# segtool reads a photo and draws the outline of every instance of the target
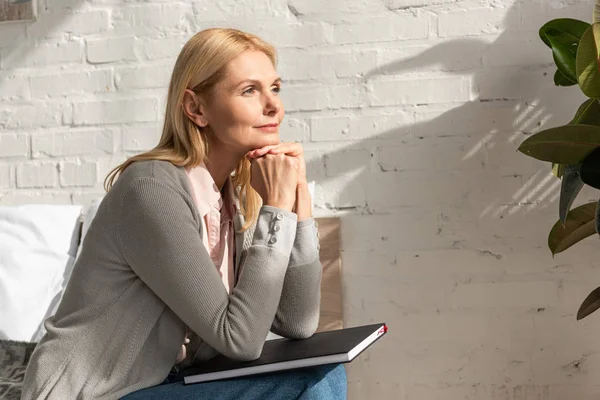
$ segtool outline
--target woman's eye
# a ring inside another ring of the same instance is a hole
[[[242,93],[245,94],[252,94],[255,90],[255,88],[253,87],[251,87],[247,89]]]
[[[276,93],[280,93],[281,89],[282,88],[278,86],[274,86],[276,87],[273,87],[273,91]]]

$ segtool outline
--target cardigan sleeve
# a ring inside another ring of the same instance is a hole
[[[313,217],[297,223],[297,229],[287,271],[285,276],[281,298],[271,329],[272,332],[281,336],[297,339],[306,338],[312,336],[318,327],[320,312],[322,265],[319,258],[319,247],[317,233],[317,226]]]
[[[191,201],[176,189],[153,178],[140,178],[131,185],[123,196],[121,204],[118,239],[124,258],[136,274],[197,334],[218,352],[234,359],[251,360],[259,357],[266,337],[276,313],[282,291],[297,226],[297,214],[274,207],[261,208],[258,218],[257,229],[247,253],[244,269],[235,288],[228,294],[200,236],[202,222],[195,218],[191,208]]]

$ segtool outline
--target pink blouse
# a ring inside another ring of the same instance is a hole
[[[220,192],[204,163],[192,168],[185,167],[191,185],[192,193],[200,215],[204,219],[203,232],[203,242],[221,277],[228,294],[232,290],[234,282],[234,274],[233,270],[235,245],[234,244],[234,229],[233,218],[237,211],[237,207],[234,200],[234,190],[230,177],[226,181],[223,188],[223,193]]]

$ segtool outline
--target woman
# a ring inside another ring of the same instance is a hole
[[[301,146],[295,143],[280,143],[278,127],[285,113],[278,94],[282,83],[275,71],[275,49],[255,36],[231,29],[209,29],[196,34],[181,50],[172,74],[162,137],[156,148],[127,160],[107,176],[106,194],[84,240],[83,247],[56,314],[45,322],[47,333],[36,348],[26,372],[22,399],[142,399],[346,398],[346,379],[343,365],[339,365],[186,386],[169,378],[173,368],[208,361],[218,353],[244,361],[258,358],[269,331],[290,338],[309,338],[316,330],[319,312],[321,269]]]

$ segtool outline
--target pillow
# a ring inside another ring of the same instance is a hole
[[[43,325],[44,320],[53,314],[59,302],[72,268],[79,238],[79,223],[82,207],[70,205],[38,205],[33,204],[12,207],[0,206],[0,339],[30,342],[38,341],[45,332]]]

